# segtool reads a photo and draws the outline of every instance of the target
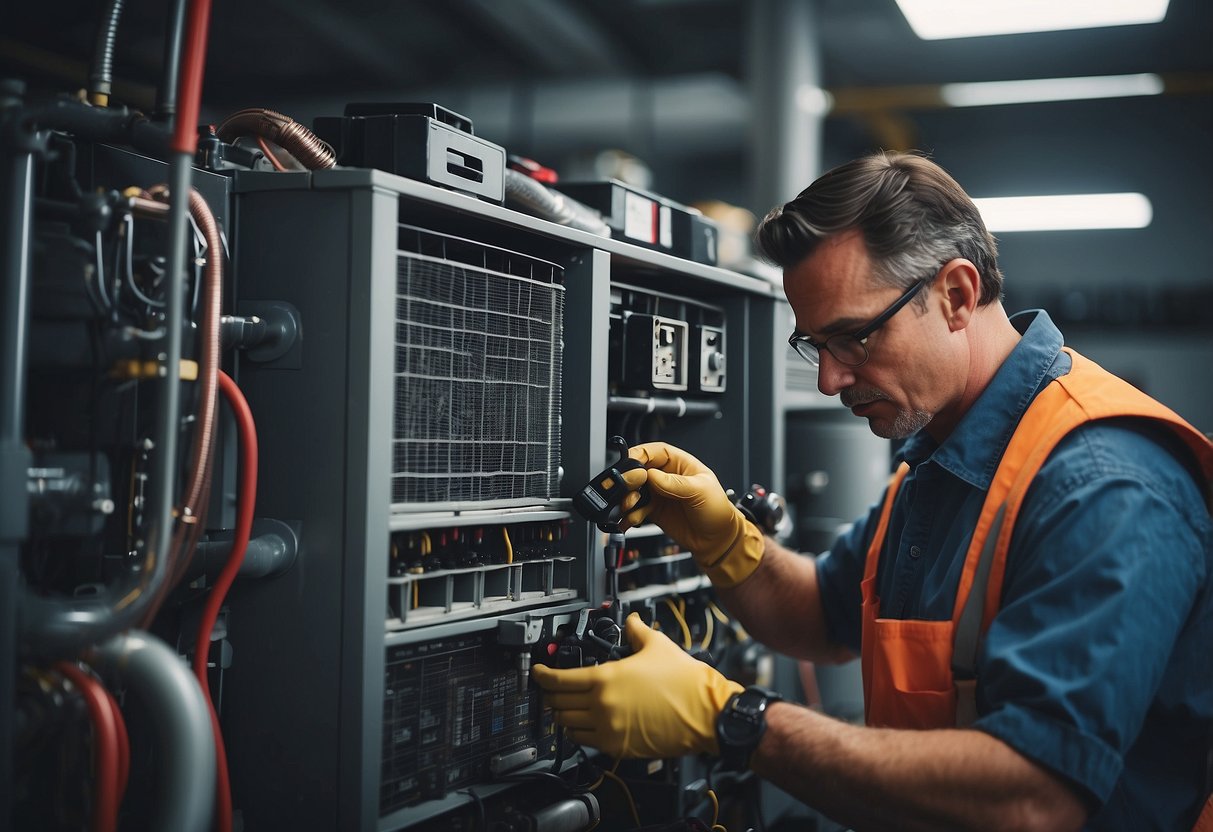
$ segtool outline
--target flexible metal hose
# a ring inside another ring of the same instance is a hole
[[[107,106],[112,87],[114,48],[124,0],[111,0],[107,8],[103,24],[98,32],[92,67],[89,78],[89,101],[98,106]]]
[[[233,113],[218,126],[217,135],[224,142],[231,143],[241,136],[254,135],[270,140],[287,151],[309,170],[329,169],[336,165],[336,155],[332,148],[310,130],[282,113],[262,108],[249,108]]]
[[[597,211],[565,195],[549,189],[537,181],[515,170],[506,169],[504,183],[506,205],[553,222],[601,236],[610,236],[610,229]]]

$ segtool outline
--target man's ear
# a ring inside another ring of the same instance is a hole
[[[980,297],[980,274],[972,262],[963,258],[955,258],[942,265],[938,278],[944,314],[951,331],[958,331],[966,328],[972,319]]]

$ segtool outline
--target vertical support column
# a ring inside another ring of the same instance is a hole
[[[373,188],[349,191],[349,341],[346,372],[347,400],[345,447],[346,472],[342,615],[340,744],[339,748],[338,819],[342,829],[373,829],[378,816],[381,771],[385,657],[384,628],[386,609],[385,579],[388,573],[395,358],[395,319],[398,264],[396,250],[399,197],[387,189]],[[452,581],[446,578],[445,609],[451,610]]]
[[[827,98],[821,86],[817,25],[813,0],[754,0],[750,7],[749,82],[752,105],[751,141],[752,201],[758,216],[794,197],[815,179],[821,168],[822,119],[827,109]],[[770,411],[763,415],[760,401],[750,401],[752,432],[759,436],[764,428],[770,429],[769,442],[752,441],[752,453],[771,456],[771,486],[779,490],[784,486],[785,400],[785,334],[778,301],[751,303],[753,318],[748,347],[752,355],[768,355],[769,361],[751,361],[751,367],[760,363],[769,373],[753,380],[750,396],[771,396]],[[787,795],[760,784],[757,797],[766,816],[777,816],[788,807]],[[787,659],[777,660],[774,685],[786,695],[795,692],[795,665]]]
[[[809,185],[819,172],[821,164],[821,123],[827,109],[825,93],[822,89],[815,4],[809,0],[755,0],[750,4],[748,69],[752,119],[750,140],[753,206],[760,216],[773,206],[787,201]]]
[[[565,303],[562,411],[562,456],[564,472],[560,495],[570,497],[606,464],[606,418],[610,297],[610,255],[600,250],[587,250],[565,266],[566,297]],[[579,557],[585,552],[585,567],[578,587],[593,605],[603,599],[601,536],[594,526],[574,516],[569,535],[569,552]]]
[[[746,434],[748,438],[747,469],[743,488],[753,481],[785,495],[785,407],[786,352],[785,333],[786,304],[776,298],[759,296],[747,299],[748,316],[745,346],[746,371],[741,380],[746,384]]]
[[[24,141],[25,135],[18,122],[24,89],[20,82],[5,82],[0,92],[0,299],[0,827],[8,828],[13,815],[15,689],[18,657],[17,619],[20,545],[27,535],[28,511],[27,473],[31,461],[24,440],[24,421],[26,402],[26,347],[29,316],[32,239],[32,194],[33,162],[32,143]]]

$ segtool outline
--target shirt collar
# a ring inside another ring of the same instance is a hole
[[[1062,335],[1043,309],[1018,313],[1009,320],[1022,337],[986,388],[942,444],[938,446],[924,429],[908,439],[898,455],[913,466],[928,459],[976,488],[987,490],[1003,453],[1022,416],[1035,396],[1045,384],[1068,370],[1069,361],[1059,361],[1063,340]]]

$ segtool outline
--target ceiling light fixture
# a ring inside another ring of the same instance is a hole
[[[1100,194],[1032,196],[974,199],[985,223],[991,232],[1105,229],[1131,229],[1148,227],[1152,219],[1152,206],[1148,198],[1139,193],[1108,193]]]
[[[1160,76],[1150,73],[1128,75],[1096,76],[947,84],[942,85],[940,93],[945,103],[952,107],[983,106],[1038,102],[1158,95],[1164,91],[1164,82]]]
[[[1169,0],[1102,0],[1098,2],[1074,2],[1070,0],[895,0],[915,33],[924,40],[931,40],[1125,25],[1157,23],[1165,18]]]

